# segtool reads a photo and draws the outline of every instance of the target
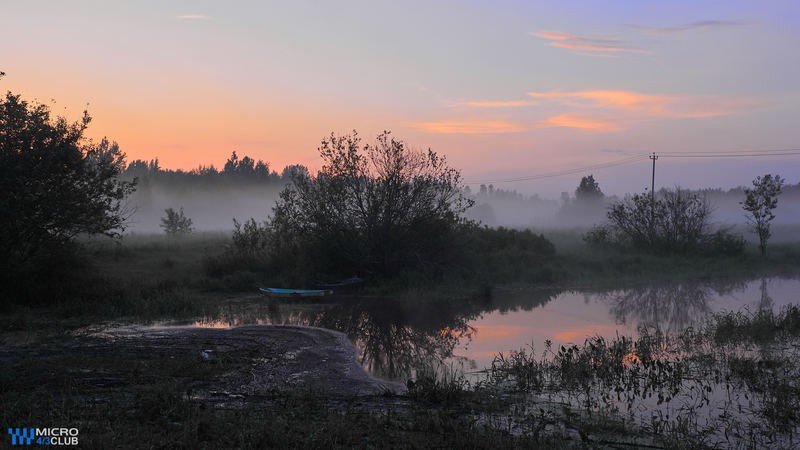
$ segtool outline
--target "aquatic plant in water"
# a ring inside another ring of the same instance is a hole
[[[718,314],[700,327],[672,335],[641,327],[637,340],[623,336],[610,340],[598,336],[587,339],[583,344],[554,347],[546,340],[542,353],[536,353],[534,346],[496,356],[488,373],[487,386],[521,394],[525,414],[549,415],[551,422],[565,421],[582,430],[581,439],[588,440],[587,430],[609,429],[596,424],[614,420],[629,433],[636,432],[664,442],[727,447],[751,446],[777,448],[790,448],[798,444],[796,436],[800,427],[800,363],[797,357],[800,308],[793,305],[776,314],[769,312]],[[527,431],[538,434],[543,430],[532,425]]]

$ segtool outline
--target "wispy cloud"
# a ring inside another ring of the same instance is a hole
[[[542,128],[559,127],[575,128],[600,132],[609,132],[620,131],[624,129],[621,123],[607,119],[594,118],[575,114],[562,114],[564,115],[553,116],[540,123],[538,126]]]
[[[737,113],[757,106],[757,102],[751,98],[707,95],[673,95],[645,94],[632,91],[612,90],[588,90],[580,91],[530,92],[529,96],[536,99],[553,101],[569,107],[587,109],[601,109],[621,111],[654,117],[675,118],[700,118],[722,116]]]
[[[186,14],[184,15],[180,15],[176,16],[177,19],[182,20],[210,20],[211,18],[210,16],[201,14]]]
[[[538,31],[529,33],[532,36],[549,41],[549,45],[554,47],[563,48],[575,51],[576,54],[586,56],[608,56],[621,53],[642,54],[648,54],[653,53],[646,49],[626,45],[617,39],[610,39],[583,37],[561,32],[549,31]]]
[[[704,20],[673,26],[659,27],[636,25],[628,25],[629,27],[644,31],[653,34],[661,34],[678,33],[692,31],[708,31],[716,29],[739,27],[748,25],[751,23],[739,21],[715,20]]]
[[[472,119],[470,120],[449,120],[418,122],[414,122],[407,124],[413,127],[429,133],[446,134],[486,134],[513,133],[525,131],[525,128],[516,123],[498,120],[488,120]]]
[[[631,47],[625,47],[610,45],[604,45],[588,43],[568,41],[555,41],[550,43],[551,46],[583,51],[590,52],[631,53],[648,54],[652,53],[651,51],[639,48]]]
[[[552,41],[566,41],[587,42],[601,44],[615,44],[619,41],[615,39],[585,38],[561,32],[539,31],[528,33],[533,36]]]
[[[452,103],[451,107],[465,106],[472,108],[512,108],[533,107],[521,113],[526,114],[533,113],[541,118],[526,126],[518,116],[516,122],[505,119],[454,119],[431,121],[411,122],[406,124],[429,133],[446,134],[490,134],[515,133],[544,128],[568,128],[596,132],[618,132],[644,122],[659,119],[698,119],[731,115],[756,108],[761,104],[751,97],[735,96],[679,94],[654,94],[623,90],[581,90],[569,91],[528,92],[528,99],[518,100],[493,100]]]
[[[456,104],[456,106],[465,106],[481,108],[489,108],[522,107],[535,105],[539,103],[535,101],[529,100],[512,100],[510,101],[474,101],[464,102]]]

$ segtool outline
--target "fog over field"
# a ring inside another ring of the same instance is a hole
[[[186,216],[192,220],[194,229],[198,231],[225,231],[233,229],[233,218],[241,222],[252,217],[259,221],[265,220],[278,196],[279,188],[272,186],[225,187],[194,187],[190,189],[174,189],[156,185],[141,188],[130,198],[129,206],[136,209],[129,221],[128,233],[159,233],[163,231],[160,227],[161,218],[165,216],[165,209],[170,208],[177,210],[182,207]]]
[[[233,218],[241,222],[253,218],[261,222],[269,216],[281,189],[291,180],[273,173],[263,180],[235,179],[225,180],[221,171],[218,176],[210,181],[199,175],[184,173],[180,182],[160,175],[140,175],[137,190],[129,199],[129,207],[136,209],[129,221],[128,233],[161,233],[161,218],[165,216],[165,208],[177,210],[182,207],[186,216],[192,219],[196,231],[228,231],[233,229]],[[620,196],[606,196],[593,203],[576,202],[575,191],[581,177],[563,177],[573,182],[572,186],[565,185],[561,198],[549,198],[535,194],[527,196],[512,189],[496,188],[492,185],[476,189],[466,188],[466,194],[476,202],[466,213],[466,217],[492,227],[532,228],[537,229],[587,228],[604,222],[607,205],[622,200]],[[706,197],[712,208],[712,224],[723,227],[733,226],[748,238],[745,215],[739,203],[745,198],[741,188],[726,190],[712,188],[693,192]],[[784,186],[773,221],[775,241],[791,240],[792,236],[791,227],[800,224],[800,184]],[[602,191],[602,178],[598,178]]]

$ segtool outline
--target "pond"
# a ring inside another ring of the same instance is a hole
[[[229,305],[192,324],[204,327],[226,327],[250,324],[285,324],[323,327],[343,332],[355,343],[361,363],[373,376],[403,382],[414,377],[420,368],[444,364],[474,374],[489,366],[498,354],[531,346],[540,351],[548,340],[556,347],[568,344],[583,344],[588,337],[601,336],[610,339],[620,336],[636,336],[640,327],[673,334],[701,324],[715,313],[729,311],[756,311],[767,308],[778,312],[783,306],[798,302],[799,279],[769,278],[741,282],[685,283],[601,291],[536,289],[497,290],[487,297],[446,301],[432,301],[414,305],[410,302],[383,298],[332,298],[319,303],[310,303],[306,300],[289,302],[270,300],[254,308]]]

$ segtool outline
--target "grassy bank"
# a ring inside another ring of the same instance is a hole
[[[612,249],[602,250],[584,248],[558,254],[555,271],[560,274],[559,282],[569,286],[602,288],[619,286],[680,281],[705,281],[719,279],[749,279],[768,276],[797,276],[800,272],[800,244],[786,244],[772,244],[768,257],[762,257],[755,246],[749,245],[742,255],[731,256],[675,255],[651,255],[645,253]]]
[[[600,247],[587,245],[583,239],[586,229],[541,231],[477,228],[471,228],[452,244],[458,247],[449,252],[457,256],[445,264],[411,270],[407,269],[389,274],[357,273],[366,279],[366,293],[380,295],[396,295],[408,292],[419,298],[449,298],[482,295],[499,286],[537,286],[579,288],[598,288],[678,281],[704,281],[714,279],[745,279],[767,276],[794,276],[800,273],[800,243],[775,243],[770,246],[768,256],[762,258],[755,243],[747,242],[743,253],[734,255],[693,253],[687,254],[655,254],[611,246]],[[281,269],[279,262],[250,254],[240,255],[232,247],[226,252],[207,261],[207,273],[211,283],[233,289],[245,290],[259,284],[310,288],[316,282],[357,275],[352,273],[315,274]]]
[[[366,281],[361,295],[386,295],[416,301],[453,301],[490,296],[494,288],[508,286],[599,289],[679,281],[705,281],[719,279],[748,279],[767,276],[797,276],[800,272],[800,243],[771,244],[769,256],[762,258],[754,244],[748,244],[744,254],[735,256],[655,255],[615,248],[597,249],[582,242],[582,230],[546,231],[542,234],[509,230],[487,230],[470,237],[460,259],[447,266],[428,271],[404,271],[391,276],[362,274]],[[335,280],[324,275],[307,274],[304,280],[294,280],[280,272],[272,271],[257,260],[232,256],[230,236],[225,233],[201,233],[173,240],[162,235],[128,235],[120,242],[100,239],[85,242],[85,267],[74,273],[69,288],[43,298],[40,302],[26,305],[3,303],[2,308],[7,314],[18,315],[7,327],[23,327],[30,317],[43,313],[57,319],[78,318],[83,322],[129,317],[139,320],[152,320],[167,316],[177,318],[197,316],[228,299],[257,294],[257,286],[313,287],[315,282]]]

